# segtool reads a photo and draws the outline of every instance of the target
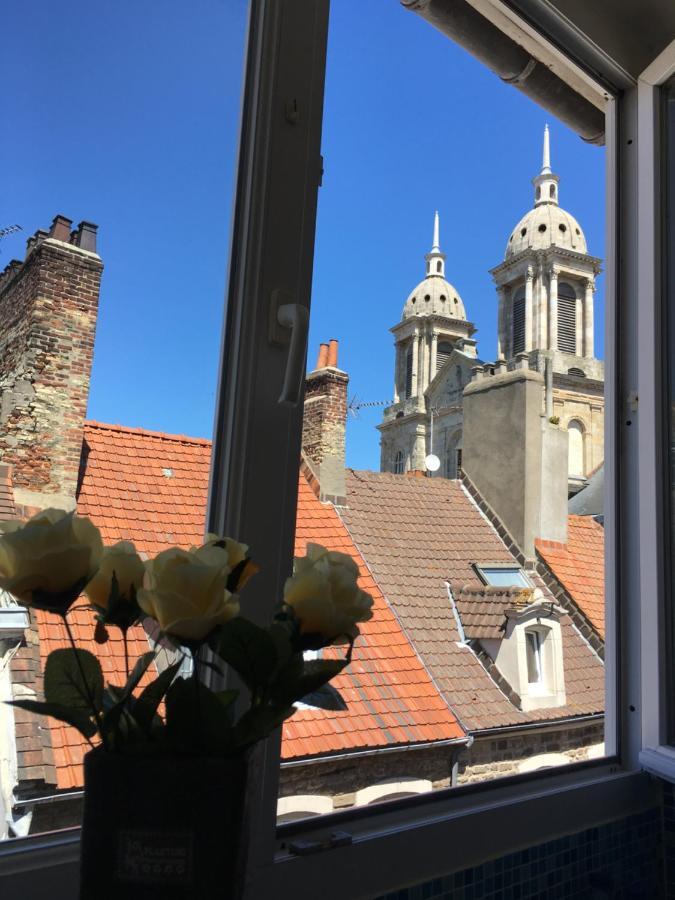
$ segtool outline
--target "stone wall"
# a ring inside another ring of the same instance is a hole
[[[602,720],[563,728],[526,729],[500,737],[476,737],[472,746],[462,754],[459,761],[458,784],[478,782],[518,774],[523,770],[523,764],[534,757],[546,754],[559,754],[572,763],[590,759],[604,739],[604,725]]]
[[[281,766],[279,797],[315,795],[333,798],[334,810],[349,807],[357,802],[357,792],[374,785],[400,782],[409,779],[431,781],[432,791],[452,786],[452,766],[457,761],[457,785],[475,783],[518,774],[529,767],[531,772],[540,767],[532,758],[555,754],[539,761],[544,766],[563,764],[563,758],[570,762],[583,761],[599,754],[599,746],[603,741],[603,721],[592,721],[564,727],[551,726],[511,732],[499,737],[476,737],[472,746],[450,745],[410,750],[379,752],[359,757],[313,762],[303,765]]]
[[[30,239],[24,263],[13,261],[0,276],[0,461],[12,465],[16,502],[29,507],[59,506],[74,507],[88,397],[102,266],[102,261],[95,251],[95,226],[82,222],[76,231],[70,232],[71,221],[57,215],[49,232],[40,231]]]

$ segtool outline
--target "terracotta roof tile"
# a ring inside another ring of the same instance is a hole
[[[604,529],[590,516],[568,516],[568,538],[567,543],[536,541],[537,552],[600,636],[604,641]]]
[[[318,542],[351,555],[359,566],[362,587],[374,595],[375,616],[363,626],[350,669],[334,680],[349,702],[349,710],[337,713],[302,709],[284,726],[282,756],[286,759],[435,740],[462,739],[464,733],[398,624],[334,508],[320,503],[304,477],[300,476],[295,553],[304,554],[307,542]],[[78,513],[90,516],[100,529],[106,544],[125,539],[133,540],[140,552],[150,556],[173,544],[189,546],[202,540],[210,460],[210,442],[201,440],[91,422],[86,424],[83,459],[85,466],[78,502]],[[58,788],[74,788],[82,785],[81,760],[88,747],[75,730],[49,720]],[[92,614],[80,609],[72,614],[72,627],[78,638],[100,659],[106,678],[117,684],[124,680],[123,646],[118,632],[111,628],[108,644],[94,644]],[[50,650],[67,645],[67,636],[60,622],[39,612],[40,654],[43,665]],[[130,652],[132,658],[149,649],[145,632],[137,627],[131,635]]]
[[[462,645],[445,583],[481,586],[472,564],[517,563],[494,530],[459,482],[442,479],[408,478],[386,473],[354,471],[347,473],[347,506],[339,512],[360,552],[368,562],[374,578],[459,720],[471,731],[602,712],[604,703],[604,676],[602,664],[565,615],[561,618],[567,706],[523,712],[507,699],[469,646]],[[541,579],[533,579],[546,598],[553,599]]]

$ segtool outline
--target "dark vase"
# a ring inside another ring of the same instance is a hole
[[[81,900],[211,900],[235,900],[243,864],[241,836],[246,765],[243,758],[156,758],[107,753],[98,749],[89,752],[84,759],[85,793],[81,845]]]

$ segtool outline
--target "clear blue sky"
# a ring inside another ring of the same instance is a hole
[[[25,238],[60,212],[77,222],[87,218],[100,225],[99,248],[105,264],[89,413],[96,420],[210,437],[225,282],[241,86],[246,8],[245,0],[214,0],[98,3],[9,0],[3,7],[2,110],[0,226],[19,222],[25,232],[0,242],[0,267],[23,255]],[[325,172],[319,202],[309,362],[313,365],[319,340],[340,339],[340,365],[351,374],[350,393],[365,401],[388,400],[392,390],[393,343],[388,329],[398,321],[406,296],[423,276],[423,257],[430,247],[433,211],[439,209],[447,276],[463,297],[468,317],[478,326],[479,354],[489,360],[495,356],[495,291],[487,270],[501,261],[510,231],[533,202],[531,179],[540,168],[542,127],[550,121],[553,169],[561,176],[560,201],[583,225],[591,253],[604,254],[604,150],[589,146],[421,20],[391,0],[333,0],[323,142]],[[364,411],[348,425],[348,463],[359,468],[378,468],[378,408]],[[596,332],[602,337],[602,278],[596,298]]]

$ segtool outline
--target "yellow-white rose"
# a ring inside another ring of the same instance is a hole
[[[307,544],[307,556],[295,560],[294,574],[287,580],[284,590],[284,600],[293,610],[300,623],[301,634],[319,634],[325,643],[345,643],[359,634],[357,623],[369,620],[372,616],[372,597],[357,586],[358,567],[350,556],[327,549],[318,544]]]
[[[17,597],[22,603],[60,613],[64,612],[76,598],[86,581],[92,577],[98,568],[103,549],[100,533],[89,519],[57,509],[47,509],[37,514],[25,523],[12,521],[0,523],[0,587]]]
[[[241,590],[249,580],[259,569],[248,557],[248,545],[236,541],[228,537],[222,537],[212,533],[207,535],[205,543],[196,551],[201,554],[208,554],[212,550],[219,550],[225,554],[230,574],[228,581],[228,589],[233,592]]]
[[[142,610],[157,621],[162,632],[190,642],[202,641],[217,626],[224,623],[239,612],[238,600],[226,589],[229,568],[226,563],[224,551],[217,548],[186,551],[175,547],[162,552],[146,564],[147,586],[138,591],[137,599]]]
[[[104,549],[98,570],[91,581],[86,586],[85,593],[91,602],[101,610],[108,610],[114,573],[117,582],[118,598],[123,601],[129,601],[133,598],[134,592],[142,587],[145,575],[145,564],[137,553],[132,542],[122,541]]]

